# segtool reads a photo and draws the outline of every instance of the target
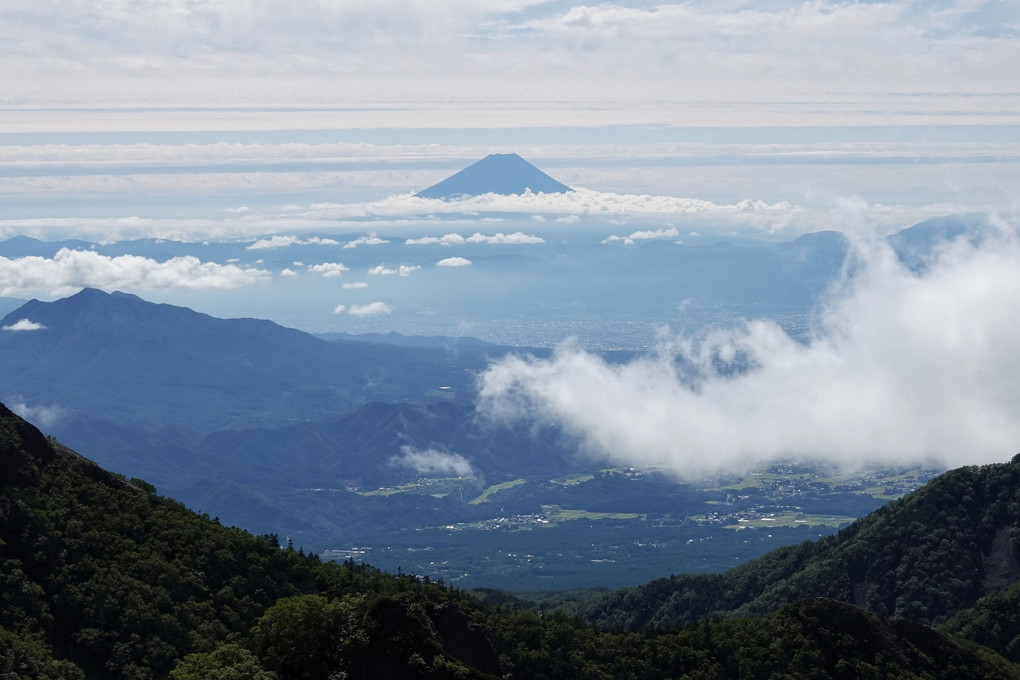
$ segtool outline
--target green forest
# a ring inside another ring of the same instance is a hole
[[[367,678],[762,678],[1020,678],[1020,462],[956,470],[851,525],[834,537],[779,550],[720,575],[676,576],[607,595],[550,599],[537,604],[504,594],[465,592],[409,573],[389,574],[361,564],[324,562],[298,547],[280,545],[277,535],[253,535],[191,511],[143,481],[111,474],[47,437],[5,408],[0,411],[0,679],[110,678],[196,680]]]

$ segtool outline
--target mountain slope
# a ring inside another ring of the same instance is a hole
[[[974,606],[956,613],[951,619],[941,626],[940,630],[971,640],[979,644],[995,649],[1005,657],[1015,663],[1020,663],[1020,581],[1006,590],[996,592],[979,600]]]
[[[522,194],[529,190],[534,193],[554,193],[571,192],[571,188],[555,180],[516,154],[491,154],[442,181],[416,194],[420,198],[447,199],[459,196],[472,196],[490,193],[505,195]]]
[[[193,514],[175,502],[155,496],[151,487],[137,479],[127,483],[44,436],[0,405],[0,613],[0,677],[16,677],[32,668],[31,677],[164,678],[186,653],[209,653],[253,634],[252,644],[269,645],[265,623],[261,639],[250,632],[268,615],[278,628],[285,628],[293,608],[303,606],[306,626],[309,608],[323,616],[343,608],[365,631],[356,648],[329,655],[330,673],[349,667],[365,678],[381,663],[404,677],[449,677],[456,671],[473,678],[489,677],[497,669],[494,652],[485,653],[485,640],[471,631],[457,601],[472,609],[473,605],[450,591],[408,579],[387,576],[362,567],[321,564],[313,557],[277,547],[275,535],[259,538]],[[405,667],[412,653],[439,655],[449,667],[449,673],[416,673]],[[479,646],[471,659],[487,673],[471,668],[447,650],[455,637]],[[288,667],[295,660],[279,651],[266,665]],[[294,641],[276,631],[276,643],[293,646]]]
[[[221,526],[155,494],[145,482],[116,477],[49,439],[0,405],[0,658],[0,678],[53,679],[248,678],[261,680],[339,677],[431,679],[661,677],[827,678],[1017,678],[1019,669],[989,650],[964,644],[915,623],[886,621],[848,605],[827,601],[797,602],[764,619],[736,619],[659,634],[632,635],[600,631],[558,615],[542,619],[534,613],[489,610],[462,594],[411,576],[390,576],[365,567],[321,563],[303,553],[277,547],[275,536],[258,537]]]
[[[1020,580],[1020,455],[1010,463],[957,469],[943,474],[922,488],[869,514],[831,537],[778,550],[720,575],[676,576],[610,595],[606,599],[570,609],[605,625],[636,627],[647,625],[666,626],[712,616],[766,613],[802,597],[826,597],[855,604],[884,616],[904,618],[925,623],[940,623],[956,612],[974,605],[981,597]]]

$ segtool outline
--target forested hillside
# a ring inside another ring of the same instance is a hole
[[[648,626],[662,627],[692,622],[707,617],[764,614],[803,597],[825,597],[857,605],[884,616],[935,624],[974,604],[982,597],[1020,581],[1020,455],[1010,463],[958,469],[945,473],[917,491],[887,505],[857,521],[833,536],[780,549],[719,575],[679,575],[613,593],[603,598],[564,605],[565,610],[602,625],[632,629]]]
[[[1020,670],[991,650],[953,638],[916,623],[886,620],[851,605],[819,599],[796,602],[762,618],[735,618],[660,631],[620,632],[585,624],[561,614],[544,616],[528,608],[489,607],[467,594],[406,574],[390,575],[361,565],[324,563],[298,549],[279,547],[276,536],[256,536],[224,526],[157,495],[148,483],[114,476],[53,441],[0,405],[0,675],[2,679],[110,678],[195,680],[201,678],[297,679],[302,678],[762,678],[1018,678]],[[975,638],[995,621],[997,608],[990,607],[981,620],[960,621]]]
[[[321,564],[316,557],[278,547],[276,536],[257,537],[193,513],[173,501],[156,496],[153,488],[140,480],[124,481],[55,443],[4,409],[0,417],[2,496],[0,515],[0,596],[3,610],[0,678],[165,678],[188,653],[213,654],[183,665],[177,677],[190,677],[185,669],[211,664],[253,664],[255,651],[267,670],[279,671],[283,677],[325,677],[324,668],[357,670],[369,678],[373,670],[399,669],[419,658],[428,660],[417,677],[447,676],[446,670],[456,668],[466,677],[482,677],[497,670],[494,651],[473,643],[476,635],[462,612],[474,609],[473,602],[451,590],[406,576],[389,576],[365,567]],[[469,661],[456,658],[466,649]]]

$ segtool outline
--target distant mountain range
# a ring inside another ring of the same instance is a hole
[[[177,306],[151,303],[133,295],[87,290],[55,302],[30,301],[0,319],[0,397],[60,440],[114,471],[151,480],[164,492],[228,522],[293,536],[309,547],[353,546],[374,536],[389,546],[455,540],[478,555],[483,539],[492,547],[516,537],[488,530],[498,518],[515,517],[538,527],[546,516],[611,519],[542,529],[546,554],[561,554],[574,564],[594,565],[596,538],[616,547],[626,521],[655,526],[644,546],[658,545],[664,531],[677,547],[715,531],[710,558],[696,566],[707,570],[762,551],[779,541],[808,538],[807,526],[770,532],[767,540],[724,543],[720,529],[689,522],[709,501],[745,511],[750,504],[649,474],[642,476],[580,455],[578,444],[551,423],[540,429],[494,427],[479,418],[474,406],[475,376],[494,359],[516,350],[469,339],[375,335],[318,337],[257,319],[220,319]],[[726,289],[738,273],[764,298],[787,295],[805,301],[818,294],[843,266],[848,246],[842,234],[823,231],[780,244],[720,244],[687,249],[656,241],[623,251],[625,266],[642,270],[648,291],[661,291],[687,277]],[[934,244],[953,237],[983,238],[983,222],[964,216],[921,223],[890,238],[905,261],[922,268]],[[836,514],[856,518],[884,501],[869,495],[829,494],[810,501],[843,511]],[[535,583],[577,575],[562,564],[540,568],[524,563],[499,571],[498,578],[533,578]],[[607,583],[632,582],[634,571],[620,564],[602,570]],[[642,568],[655,569],[667,551],[641,547]],[[612,292],[627,303],[640,298],[636,284]],[[564,541],[584,542],[575,552],[564,551]],[[610,361],[633,355],[607,355]]]
[[[30,301],[0,320],[0,357],[3,397],[24,413],[37,416],[47,431],[113,469],[151,480],[169,493],[238,525],[275,527],[296,533],[307,530],[316,544],[360,526],[379,525],[392,511],[343,489],[350,487],[375,488],[443,472],[399,461],[402,450],[464,455],[476,487],[484,478],[500,480],[523,474],[564,474],[573,468],[573,448],[549,436],[539,446],[531,431],[485,427],[476,417],[473,404],[475,374],[509,349],[475,341],[453,342],[408,339],[408,345],[336,338],[329,341],[266,321],[251,319],[218,319],[181,307],[147,302],[133,295],[88,289],[55,302]],[[322,485],[336,490],[321,520],[308,520],[308,503],[292,494]],[[436,521],[451,521],[456,511],[441,512]],[[355,525],[343,520],[353,514],[363,516]]]
[[[69,417],[102,414],[105,419],[150,427],[179,421],[200,432],[219,428],[279,425],[345,414],[370,401],[428,402],[427,390],[445,386],[466,399],[474,384],[471,372],[485,366],[486,348],[436,347],[403,348],[392,344],[338,340],[330,342],[306,333],[257,319],[219,319],[181,307],[149,303],[133,295],[86,289],[75,295],[52,302],[31,301],[0,319],[1,327],[12,328],[26,318],[37,330],[0,330],[0,360],[4,364],[3,397],[9,400],[59,408]]]
[[[635,572],[621,563],[611,571],[590,575],[589,547],[627,530],[614,522],[550,527],[535,536],[554,544],[537,550],[536,566],[504,567],[506,540],[499,517],[540,527],[539,514],[565,507],[594,512],[596,517],[621,517],[643,531],[648,512],[679,517],[698,512],[715,496],[659,475],[640,477],[578,454],[578,444],[551,423],[543,427],[493,425],[478,417],[473,404],[475,373],[511,349],[475,342],[409,340],[415,347],[376,341],[325,340],[262,320],[216,318],[176,306],[149,303],[133,295],[87,290],[56,302],[31,301],[0,320],[0,326],[25,329],[0,331],[0,361],[6,368],[0,395],[59,439],[111,469],[155,483],[160,490],[228,523],[281,534],[314,549],[398,546],[398,553],[374,558],[396,567],[413,555],[402,548],[423,545],[422,557],[444,542],[456,541],[459,558],[427,568],[490,583],[527,576],[535,584],[584,577],[594,584],[632,582]],[[717,560],[762,551],[763,544],[715,540]],[[854,497],[839,500],[840,512],[855,516],[881,501]],[[713,529],[667,524],[669,535],[703,535]],[[642,565],[650,577],[669,553],[657,549]],[[770,532],[776,536],[818,536],[804,527]]]
[[[491,154],[444,180],[416,194],[420,198],[445,199],[486,194],[516,195],[530,191],[534,193],[561,193],[574,191],[571,188],[555,180],[515,153],[508,154]]]

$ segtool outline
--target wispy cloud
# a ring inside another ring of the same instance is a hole
[[[40,323],[32,321],[26,318],[23,318],[12,324],[2,327],[2,330],[19,332],[45,330],[47,327]]]
[[[369,303],[360,305],[349,305],[339,304],[334,308],[333,313],[338,315],[346,313],[353,316],[360,317],[364,317],[391,314],[394,310],[389,304],[379,301]]]
[[[561,346],[551,359],[508,357],[493,363],[481,377],[482,408],[493,417],[532,417],[560,423],[598,457],[622,462],[667,465],[685,476],[745,468],[775,459],[828,460],[843,464],[937,461],[947,465],[990,462],[1010,457],[1020,440],[1020,355],[1016,351],[1015,319],[1020,317],[1020,240],[1005,232],[979,248],[960,241],[943,248],[923,275],[908,271],[883,243],[866,240],[856,242],[856,275],[843,282],[817,316],[814,332],[807,342],[794,341],[772,322],[756,321],[705,335],[664,338],[659,355],[616,365],[570,345]]]
[[[362,289],[368,288],[369,284],[366,282],[358,281],[356,282],[347,282],[342,284],[341,288],[345,290]]]
[[[339,245],[339,242],[331,238],[315,237],[302,238],[294,235],[275,235],[268,239],[259,239],[247,247],[248,250],[274,249],[299,245]]]
[[[435,475],[452,476],[466,478],[475,477],[476,473],[468,460],[459,454],[445,452],[434,449],[420,450],[410,446],[401,446],[400,455],[392,457],[391,464],[411,469],[418,474],[426,476]]]
[[[373,234],[370,235],[362,236],[347,242],[343,247],[345,249],[353,249],[360,245],[380,245],[389,243],[389,241],[381,238]]]
[[[66,409],[55,405],[46,406],[42,405],[29,405],[19,397],[4,399],[13,412],[28,421],[43,429],[54,427],[67,415]]]
[[[272,277],[268,271],[254,268],[244,268],[235,264],[222,265],[211,262],[203,262],[192,256],[175,257],[162,262],[146,257],[127,255],[112,257],[89,251],[82,251],[63,248],[52,258],[35,257],[10,258],[0,257],[0,295],[7,296],[41,295],[46,297],[72,294],[84,287],[92,287],[108,290],[148,290],[166,288],[199,289],[231,289],[266,281]]]

